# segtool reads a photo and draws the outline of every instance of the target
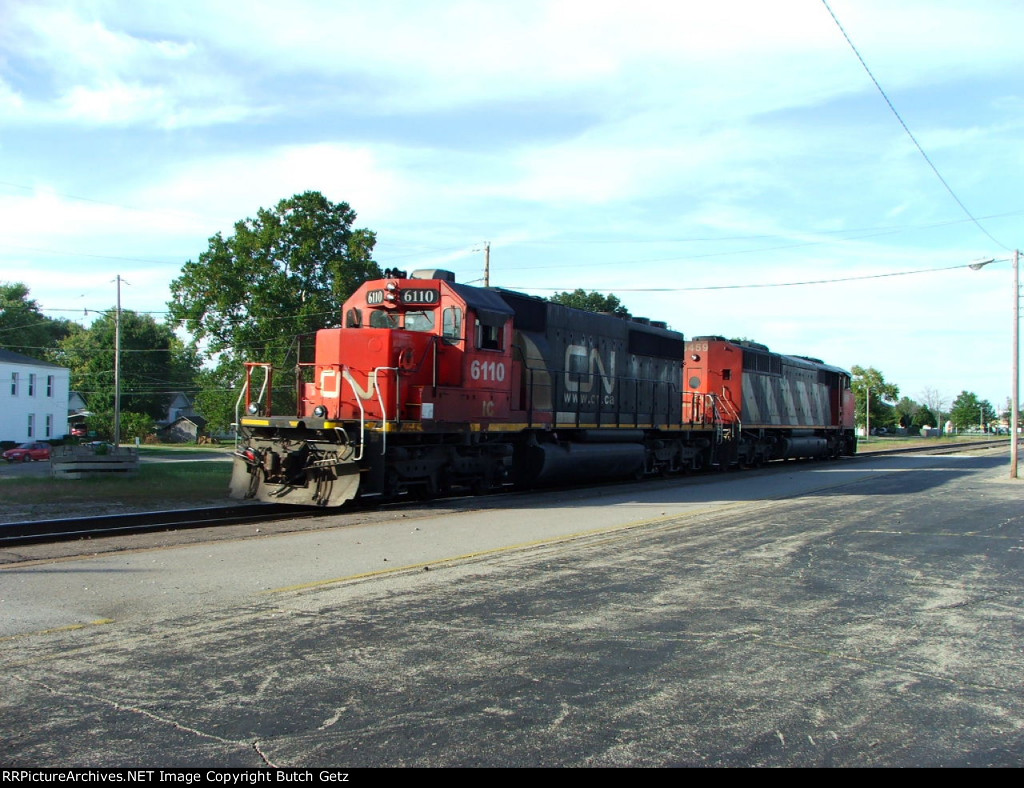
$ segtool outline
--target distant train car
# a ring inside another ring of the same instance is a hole
[[[460,488],[481,492],[509,483],[526,486],[582,479],[632,477],[795,456],[839,456],[850,446],[836,435],[847,403],[840,390],[850,376],[819,363],[791,358],[788,368],[835,372],[836,403],[829,423],[812,424],[768,413],[772,387],[749,373],[751,393],[743,397],[745,368],[715,369],[715,363],[732,363],[731,350],[710,339],[689,349],[683,335],[659,323],[577,310],[516,292],[458,284],[450,271],[433,270],[413,272],[386,271],[384,279],[363,284],[343,306],[343,327],[318,331],[314,362],[299,365],[294,416],[271,412],[275,370],[263,362],[247,362],[246,387],[230,494],[235,497],[335,507],[357,496],[387,499],[406,493],[433,495]],[[745,407],[754,407],[763,388],[764,416],[744,424]],[[811,451],[823,439],[829,451]]]
[[[724,429],[730,433],[730,445],[736,463],[754,465],[777,459],[835,457],[855,454],[854,400],[849,373],[813,358],[772,353],[763,345],[746,341],[732,342],[720,336],[702,336],[691,339],[686,346],[686,392],[700,401],[713,401]]]

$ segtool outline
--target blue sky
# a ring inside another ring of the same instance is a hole
[[[23,281],[47,314],[75,319],[113,305],[118,274],[125,308],[160,314],[183,264],[206,250],[209,237],[295,193],[314,189],[358,212],[357,226],[376,231],[381,267],[445,267],[467,282],[483,277],[484,243],[491,248],[491,284],[543,295],[578,288],[616,293],[634,314],[664,320],[687,335],[718,334],[751,338],[781,352],[815,356],[842,367],[875,366],[909,398],[950,400],[967,388],[1002,409],[1011,390],[1012,250],[1020,245],[1024,159],[1024,5],[1014,0],[841,0],[577,2],[449,2],[302,0],[292,2],[0,0],[0,281]],[[913,136],[907,134],[828,11],[830,7]],[[993,256],[998,261],[976,273],[963,266]]]

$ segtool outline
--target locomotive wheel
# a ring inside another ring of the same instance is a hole
[[[484,495],[490,492],[493,486],[491,475],[485,473],[473,479],[470,485],[470,488],[473,495]]]
[[[385,482],[381,491],[381,498],[385,501],[394,501],[398,497],[401,490],[401,486],[397,472],[398,471],[390,470],[387,473]]]
[[[423,480],[422,484],[418,484],[412,487],[411,492],[413,496],[421,500],[429,500],[438,497],[439,486],[435,475],[432,474]]]

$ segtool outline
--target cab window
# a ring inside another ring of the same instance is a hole
[[[443,310],[443,335],[446,340],[454,341],[458,341],[462,339],[462,310],[458,307],[449,307]]]
[[[501,350],[502,326],[488,325],[481,324],[478,319],[476,322],[476,346],[478,349]]]
[[[362,314],[360,309],[352,308],[347,311],[345,324],[347,328],[358,328],[362,326]]]
[[[370,326],[374,328],[398,328],[398,315],[382,310],[373,310],[370,314]]]
[[[434,328],[434,312],[420,311],[410,312],[405,313],[405,321],[404,326],[408,331],[431,332]]]

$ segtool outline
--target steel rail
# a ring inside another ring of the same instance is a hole
[[[122,533],[141,533],[259,522],[288,518],[298,518],[325,514],[325,509],[285,504],[253,504],[195,509],[188,509],[18,522],[0,524],[0,547],[41,542],[53,542],[95,536],[106,536]]]

